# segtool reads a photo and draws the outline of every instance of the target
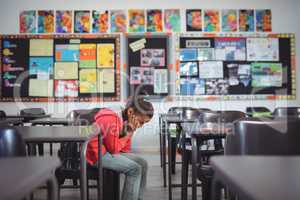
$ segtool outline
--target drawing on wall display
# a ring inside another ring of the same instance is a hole
[[[51,39],[31,39],[29,45],[29,55],[32,56],[53,56],[53,40]]]
[[[56,11],[56,33],[72,33],[72,11],[70,10],[60,10]]]
[[[168,9],[164,10],[164,21],[165,31],[168,32],[180,32],[181,28],[181,24],[180,11],[179,9]]]
[[[97,93],[97,78],[96,69],[81,69],[79,73],[79,77],[80,81],[79,86],[80,84],[80,93]]]
[[[251,80],[251,65],[247,64],[240,64],[238,67],[238,77],[239,81],[243,84],[244,87],[247,87],[249,84]]]
[[[208,79],[210,80],[206,80],[206,94],[211,95],[223,95],[228,94],[228,90],[229,86],[228,80],[222,79]]]
[[[245,39],[241,38],[217,38],[215,41],[215,49],[216,59],[219,60],[224,60],[228,61],[237,60],[246,60],[246,43]]]
[[[20,33],[36,33],[36,11],[32,10],[28,10],[20,12],[19,19],[19,29]]]
[[[270,9],[265,9],[267,10],[256,10],[256,31],[259,32],[271,32],[272,30],[272,13]]]
[[[50,75],[54,74],[53,73],[53,58],[51,57],[30,57],[29,62],[29,74],[32,75],[37,75],[38,79],[46,79],[46,80],[50,79]]]
[[[228,82],[230,86],[234,86],[239,85],[238,73],[239,65],[236,63],[230,63],[232,64],[227,64],[228,72],[228,77],[229,75]]]
[[[108,10],[103,11],[99,11],[93,10],[92,13],[92,32],[95,33],[104,33],[108,32],[109,25],[108,24],[109,15]]]
[[[204,31],[207,32],[219,32],[220,30],[220,19],[219,10],[204,10]]]
[[[110,17],[111,27],[111,32],[126,32],[127,28],[127,24],[126,11],[124,10],[113,10],[109,13],[111,13],[111,19]]]
[[[278,38],[247,38],[247,60],[252,61],[278,61],[279,59],[279,42]]]
[[[236,32],[237,30],[237,11],[235,10],[230,9],[228,10],[222,10],[222,31],[225,32]]]
[[[145,11],[141,9],[131,9],[129,10],[128,11],[129,25],[128,30],[129,28],[129,32],[145,32]]]
[[[131,67],[130,70],[130,84],[136,85],[140,84],[149,85],[153,85],[154,83],[154,69],[150,67]]]
[[[156,9],[152,9],[154,10],[147,10],[147,32],[161,32],[163,31],[162,14],[162,10]]]
[[[180,76],[198,76],[198,63],[196,62],[184,62],[180,63]]]
[[[30,79],[29,82],[29,96],[34,97],[52,97],[53,95],[53,80],[46,80]]]
[[[239,10],[239,31],[242,32],[254,32],[255,28],[254,23],[254,10]]]
[[[168,70],[166,69],[155,69],[154,72],[154,92],[155,94],[159,94],[168,93]]]
[[[183,48],[185,49],[180,49],[180,61],[194,61],[198,59],[197,49],[195,48]]]
[[[219,61],[206,61],[204,62],[199,62],[199,77],[202,79],[209,79],[218,78],[222,78],[224,77],[223,72],[223,62]]]
[[[79,44],[58,44],[60,45],[55,45],[55,60],[57,61],[70,62],[74,61],[75,62],[79,61]]]
[[[197,78],[182,78],[180,81],[180,94],[183,95],[200,95],[205,94],[205,80]]]
[[[204,61],[215,60],[216,58],[215,53],[215,49],[213,48],[199,48],[198,51],[198,60],[200,61]]]
[[[55,62],[54,67],[55,74],[54,75],[54,79],[62,79],[60,80],[67,79],[78,79],[78,63],[76,62]]]
[[[202,10],[200,9],[189,9],[191,10],[186,10],[186,31],[202,31]]]
[[[97,44],[97,67],[100,68],[113,68],[115,63],[114,62],[114,44]]]
[[[282,76],[283,78],[282,64],[280,63],[252,63],[251,67],[252,81],[252,87],[281,87],[282,85]]]
[[[52,10],[39,10],[38,13],[38,33],[53,33],[54,31],[54,11]]]
[[[55,80],[54,85],[55,89],[54,87],[55,93],[55,97],[78,97],[78,93],[79,85],[77,80]]]
[[[165,64],[165,53],[164,49],[142,49],[141,52],[141,66],[145,67],[148,66],[164,66]]]
[[[90,31],[90,11],[74,11],[74,33],[89,33]]]
[[[79,67],[82,68],[96,68],[96,44],[80,44],[80,62]]]
[[[99,93],[114,93],[115,91],[115,84],[114,73],[115,73],[114,69],[98,69],[97,72],[97,88]]]

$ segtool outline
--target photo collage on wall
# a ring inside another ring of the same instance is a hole
[[[186,32],[238,32],[272,32],[272,13],[270,9],[226,9],[222,10],[216,9],[186,9],[183,13],[181,9],[130,9],[128,10],[40,10],[27,10],[20,12],[19,19],[19,29],[20,33],[106,33],[123,33],[127,32],[132,33],[157,32],[172,32],[177,33],[182,32],[182,19],[186,18],[184,26]],[[185,16],[181,15],[185,12]]]
[[[180,84],[178,86],[180,95],[219,95],[242,94],[250,94],[254,90],[266,90],[273,93],[276,88],[280,88],[287,84],[284,79],[290,64],[290,57],[284,58],[284,61],[281,61],[280,54],[280,42],[279,38],[265,37],[200,37],[186,37],[182,36],[179,40],[180,44],[180,49],[178,53],[180,62],[179,69]]]
[[[167,47],[166,38],[128,38],[128,49],[129,81],[130,88],[131,92],[142,92],[151,95],[164,95],[168,94],[168,80],[167,57]]]

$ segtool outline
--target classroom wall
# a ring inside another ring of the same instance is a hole
[[[70,0],[53,0],[49,1],[43,0],[0,0],[0,34],[17,34],[19,30],[18,18],[20,10],[41,9],[69,9],[73,10],[112,9],[151,8],[178,8],[182,9],[189,8],[195,8],[236,9],[272,9],[273,19],[273,32],[294,33],[296,34],[296,46],[297,63],[299,63],[300,55],[297,51],[300,47],[299,39],[300,37],[300,30],[298,14],[300,10],[300,1],[296,0],[221,0],[150,0],[152,1],[144,0]],[[246,106],[265,106],[272,109],[278,106],[300,106],[299,95],[300,90],[298,88],[297,93],[297,100],[291,101],[259,101],[255,100],[241,101],[216,101],[182,102],[178,101],[168,102],[164,100],[154,103],[156,114],[149,124],[142,129],[138,131],[134,138],[133,149],[139,151],[157,151],[159,146],[158,133],[158,113],[166,112],[170,106],[187,106],[204,107],[221,110],[239,110],[244,111]],[[72,109],[87,108],[91,108],[95,106],[112,107],[117,108],[125,102],[124,84],[122,84],[122,102],[92,103],[17,103],[17,107],[15,103],[0,103],[0,109],[5,111],[9,114],[14,114],[24,107],[42,107],[54,116],[62,117]],[[297,78],[297,89],[300,85],[300,79]],[[121,46],[124,47],[124,39],[122,39]],[[300,75],[300,70],[297,70],[297,77]],[[182,18],[182,26],[184,23],[185,18]],[[124,55],[124,51],[122,51],[120,56]],[[174,64],[174,58],[171,58],[171,59]],[[181,30],[185,30],[184,25]],[[183,15],[184,17],[184,10],[182,10]]]

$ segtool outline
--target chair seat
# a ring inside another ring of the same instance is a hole
[[[200,180],[207,179],[211,179],[213,175],[213,170],[211,166],[209,165],[202,165],[202,166],[198,168],[198,177]]]

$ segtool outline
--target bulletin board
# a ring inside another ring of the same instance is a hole
[[[15,101],[32,102],[63,101],[77,101],[81,102],[98,101],[116,101],[120,100],[120,36],[116,34],[80,35],[71,34],[65,35],[61,34],[59,35],[0,35],[0,101],[5,102]]]
[[[292,100],[296,99],[296,79],[295,34],[260,34],[182,34],[177,37],[177,49],[176,74],[176,95],[180,97],[192,97],[201,100],[216,100],[220,99],[227,100],[232,100],[255,99],[259,100],[285,99]]]
[[[169,92],[169,66],[169,34],[141,34],[139,35],[127,35],[127,45],[126,43],[127,51],[126,73],[127,75],[127,85],[128,95],[131,96],[140,94],[148,96],[153,99],[159,99],[168,96]]]

